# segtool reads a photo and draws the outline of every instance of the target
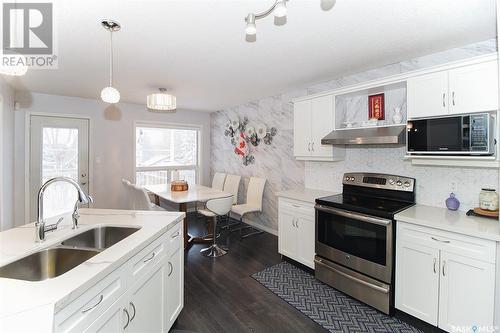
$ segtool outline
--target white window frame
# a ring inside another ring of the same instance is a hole
[[[183,124],[175,123],[157,122],[135,121],[133,131],[133,159],[134,163],[133,168],[134,172],[133,173],[134,183],[137,183],[137,172],[158,171],[188,170],[195,169],[195,181],[197,184],[201,182],[202,158],[202,153],[201,155],[202,145],[203,127],[200,125]],[[170,166],[148,167],[137,167],[136,153],[137,135],[137,127],[168,129],[193,130],[197,131],[197,165],[179,166]],[[170,173],[168,173],[168,180],[170,183]]]

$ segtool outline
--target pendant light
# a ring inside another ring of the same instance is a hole
[[[109,86],[102,89],[101,94],[101,98],[104,102],[112,104],[118,103],[120,99],[120,94],[118,90],[113,87],[113,32],[118,32],[121,28],[119,23],[115,21],[106,19],[101,21],[103,28],[110,32],[110,57],[109,80]]]
[[[0,66],[0,74],[10,76],[22,76],[26,74],[28,70],[27,60],[26,57],[14,51],[11,51],[7,54],[1,54],[8,59],[8,64],[4,64],[4,59],[2,59]],[[16,15],[14,15],[14,24],[10,24],[10,29],[14,29],[10,31],[10,42],[9,49],[14,49],[17,45],[18,34],[17,9],[17,2],[14,3],[14,8]],[[15,29],[11,28],[15,26]]]
[[[150,93],[147,97],[147,109],[152,112],[172,112],[176,110],[176,98],[174,95],[168,94],[166,88],[159,88],[159,92]]]

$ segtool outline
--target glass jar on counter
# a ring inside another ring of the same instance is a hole
[[[499,197],[495,190],[496,189],[493,189],[483,188],[480,193],[479,196],[479,200],[480,208],[485,210],[494,211],[498,210],[499,208]]]

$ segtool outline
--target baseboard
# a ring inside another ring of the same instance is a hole
[[[258,229],[262,230],[273,235],[278,236],[278,231],[274,229],[255,222],[247,218],[243,218],[243,222]],[[239,220],[239,217],[236,217],[232,215],[231,217],[236,220]]]

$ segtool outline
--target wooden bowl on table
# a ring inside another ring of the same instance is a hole
[[[185,181],[172,181],[171,184],[171,191],[174,192],[180,192],[187,191],[188,189],[188,183]]]

